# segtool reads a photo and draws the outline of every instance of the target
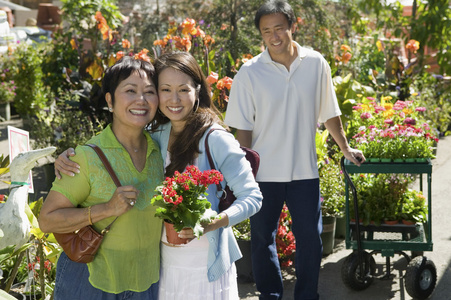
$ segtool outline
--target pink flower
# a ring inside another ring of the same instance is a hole
[[[385,118],[384,123],[391,125],[394,124],[393,120],[391,119],[386,119]]]
[[[418,107],[414,110],[421,112],[427,111],[426,110],[426,108],[424,107]]]
[[[362,113],[360,117],[362,118],[360,119],[368,119],[372,118],[372,117],[371,113],[367,112],[363,112],[365,113]]]
[[[416,120],[412,118],[408,117],[402,122],[405,124],[411,125],[415,125],[416,124]]]

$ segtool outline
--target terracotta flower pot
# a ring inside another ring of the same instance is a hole
[[[411,226],[417,224],[415,222],[407,220],[402,220],[402,222],[404,225],[408,225]]]
[[[388,225],[395,225],[399,223],[399,221],[397,220],[384,220],[384,223]]]
[[[167,240],[170,244],[178,245],[185,244],[187,243],[189,239],[184,238],[180,238],[178,235],[178,233],[175,229],[173,224],[165,221],[164,224],[166,230],[166,234]]]

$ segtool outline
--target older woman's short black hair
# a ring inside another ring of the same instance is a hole
[[[116,89],[121,82],[129,77],[132,73],[137,72],[140,76],[142,78],[144,74],[151,80],[155,83],[155,71],[154,67],[151,63],[138,59],[129,56],[125,56],[119,60],[112,66],[106,69],[102,82],[102,93],[104,98],[107,93],[111,94],[113,105],[114,103],[114,94]]]
[[[254,21],[256,27],[260,32],[260,20],[262,16],[279,13],[284,14],[287,19],[288,23],[290,27],[296,22],[296,18],[293,10],[290,4],[285,1],[281,0],[271,0],[266,2],[257,10]]]

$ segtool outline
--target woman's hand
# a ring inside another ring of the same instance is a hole
[[[227,226],[229,222],[227,214],[223,213],[220,213],[217,217],[207,224],[202,224],[203,228],[204,228],[203,235],[204,235],[208,232]],[[189,241],[193,240],[195,237],[193,229],[189,228],[183,228],[179,233],[179,237],[189,239]]]
[[[65,174],[69,176],[74,176],[75,174],[80,172],[80,166],[76,163],[70,160],[69,157],[75,156],[75,150],[72,148],[70,148],[61,153],[55,161],[54,166],[55,164],[55,174],[58,179],[62,179],[61,173]]]
[[[135,187],[131,186],[122,186],[117,188],[109,202],[106,203],[106,205],[111,214],[115,216],[119,216],[123,214],[129,210],[135,205],[139,192]]]

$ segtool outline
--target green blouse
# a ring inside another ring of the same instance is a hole
[[[136,170],[128,153],[117,140],[109,125],[102,133],[87,142],[98,145],[104,152],[117,175],[122,185],[133,185],[140,191],[135,206],[126,213],[120,216],[112,226],[111,230],[106,234],[93,262],[87,264],[90,274],[89,281],[95,287],[110,293],[120,293],[127,290],[139,292],[147,290],[151,285],[159,280],[160,256],[161,220],[155,217],[155,207],[150,204],[155,188],[163,181],[163,163],[158,145],[152,139],[148,133],[144,131],[148,143],[146,164],[141,173]],[[80,174],[73,177],[65,176],[60,180],[55,180],[52,189],[64,195],[76,206],[85,207],[109,201],[117,188],[96,153],[92,148],[85,146],[77,146],[76,155],[71,159],[80,165]],[[94,228],[99,232],[114,220],[114,216],[94,223]]]

